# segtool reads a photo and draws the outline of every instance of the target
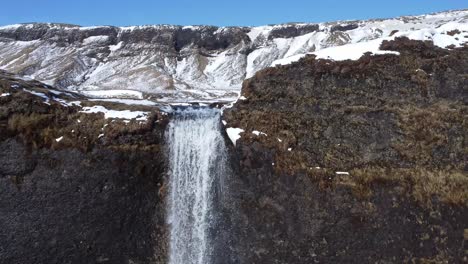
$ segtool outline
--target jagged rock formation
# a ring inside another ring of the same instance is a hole
[[[60,24],[29,24],[0,27],[0,68],[15,73],[33,78],[61,88],[91,90],[129,89],[152,93],[154,98],[162,100],[193,100],[198,101],[210,99],[229,100],[236,98],[243,80],[252,76],[259,70],[281,63],[285,63],[311,52],[318,52],[325,57],[338,51],[329,48],[350,44],[351,51],[343,52],[347,54],[354,53],[358,58],[369,46],[364,44],[370,42],[370,47],[377,47],[383,39],[401,36],[425,40],[433,39],[441,47],[452,45],[459,46],[466,42],[468,36],[467,19],[468,11],[452,11],[438,14],[382,20],[353,21],[313,24],[290,24],[256,27],[236,27],[190,26],[186,27],[165,25],[130,27],[84,27]]]
[[[240,233],[238,253],[246,263],[459,263],[466,261],[464,245],[466,241],[466,220],[468,216],[467,126],[468,48],[446,50],[436,47],[430,42],[413,41],[404,38],[382,43],[381,49],[396,51],[401,55],[364,56],[357,61],[336,62],[316,59],[312,55],[292,64],[260,71],[252,78],[244,82],[241,100],[225,112],[226,126],[244,129],[235,145],[238,173],[240,215],[238,220]]]

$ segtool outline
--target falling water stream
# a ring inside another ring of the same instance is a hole
[[[208,108],[187,108],[175,112],[166,132],[167,140],[169,147],[169,162],[170,172],[169,179],[170,191],[168,201],[168,222],[170,229],[169,264],[208,264],[213,262],[213,228],[216,223],[216,211],[217,193],[222,192],[223,180],[226,170],[226,147],[221,133],[220,110]]]

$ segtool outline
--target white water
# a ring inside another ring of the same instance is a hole
[[[177,110],[168,127],[166,134],[169,147],[170,186],[168,220],[170,228],[169,264],[207,264],[212,263],[213,251],[213,235],[211,231],[215,224],[216,213],[214,209],[216,193],[221,191],[223,177],[226,172],[225,166],[226,162],[226,150],[220,127],[220,112],[216,109],[200,108],[196,109],[191,108],[183,110]]]

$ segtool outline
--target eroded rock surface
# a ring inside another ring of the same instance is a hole
[[[468,182],[466,140],[467,89],[468,48],[445,50],[435,47],[429,42],[419,42],[401,38],[396,41],[383,43],[382,48],[398,51],[401,55],[365,56],[357,61],[336,62],[324,60],[315,60],[312,55],[290,65],[264,70],[244,82],[242,94],[245,98],[226,111],[224,117],[228,127],[243,128],[244,132],[234,148],[241,192],[237,195],[240,202],[239,228],[241,236],[238,251],[245,263],[425,263],[460,263],[466,260],[464,234],[468,217]]]
[[[155,108],[150,121],[145,123],[131,121],[127,124],[118,120],[105,120],[103,114],[78,113],[81,107],[62,105],[59,101],[47,100],[30,92],[43,91],[47,93],[47,87],[38,83],[19,80],[1,72],[0,85],[0,196],[0,262],[5,263],[166,263],[167,234],[165,223],[164,188],[165,158],[162,148],[163,133],[165,124],[164,118]]]

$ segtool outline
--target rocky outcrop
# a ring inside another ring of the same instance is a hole
[[[221,30],[217,27],[213,26],[207,26],[187,27],[166,25],[156,26],[146,26],[130,28],[122,28],[110,26],[83,28],[75,25],[59,24],[50,24],[39,23],[35,24],[27,24],[18,27],[13,30],[0,30],[0,37],[5,41],[47,41],[58,45],[73,44],[81,44],[86,38],[103,36],[107,37],[103,44],[112,45],[116,45],[120,40],[130,44],[137,43],[155,44],[166,46],[174,51],[179,51],[183,48],[191,45],[208,50],[214,50],[225,49],[232,45],[238,45],[242,40],[250,41],[245,33],[250,29],[239,27],[232,27]],[[292,37],[299,35],[296,32]]]
[[[460,263],[467,260],[463,246],[466,242],[466,220],[468,216],[468,175],[466,159],[466,113],[468,54],[468,48],[445,50],[433,46],[432,42],[421,42],[402,38],[395,41],[383,43],[381,49],[398,51],[400,55],[373,56],[369,54],[356,61],[336,62],[316,59],[310,56],[290,65],[263,70],[243,83],[242,95],[247,99],[240,100],[223,114],[228,126],[245,129],[234,148],[239,186],[242,191],[237,198],[240,204],[238,253],[246,263]]]
[[[272,29],[268,37],[271,41],[272,40],[276,38],[291,38],[304,35],[306,34],[320,31],[320,28],[318,24],[306,24],[300,25],[291,24],[289,25],[285,25],[281,27],[277,27]]]
[[[114,121],[106,120],[102,114],[86,114],[78,112],[82,107],[63,105],[56,101],[45,102],[37,93],[51,91],[42,84],[20,80],[0,72],[0,241],[0,258],[2,263],[166,263],[167,233],[165,223],[164,188],[165,158],[162,148],[163,133],[166,121],[157,109],[153,109],[152,117],[147,123]],[[70,93],[61,96],[77,96]],[[83,105],[87,101],[81,97]]]

